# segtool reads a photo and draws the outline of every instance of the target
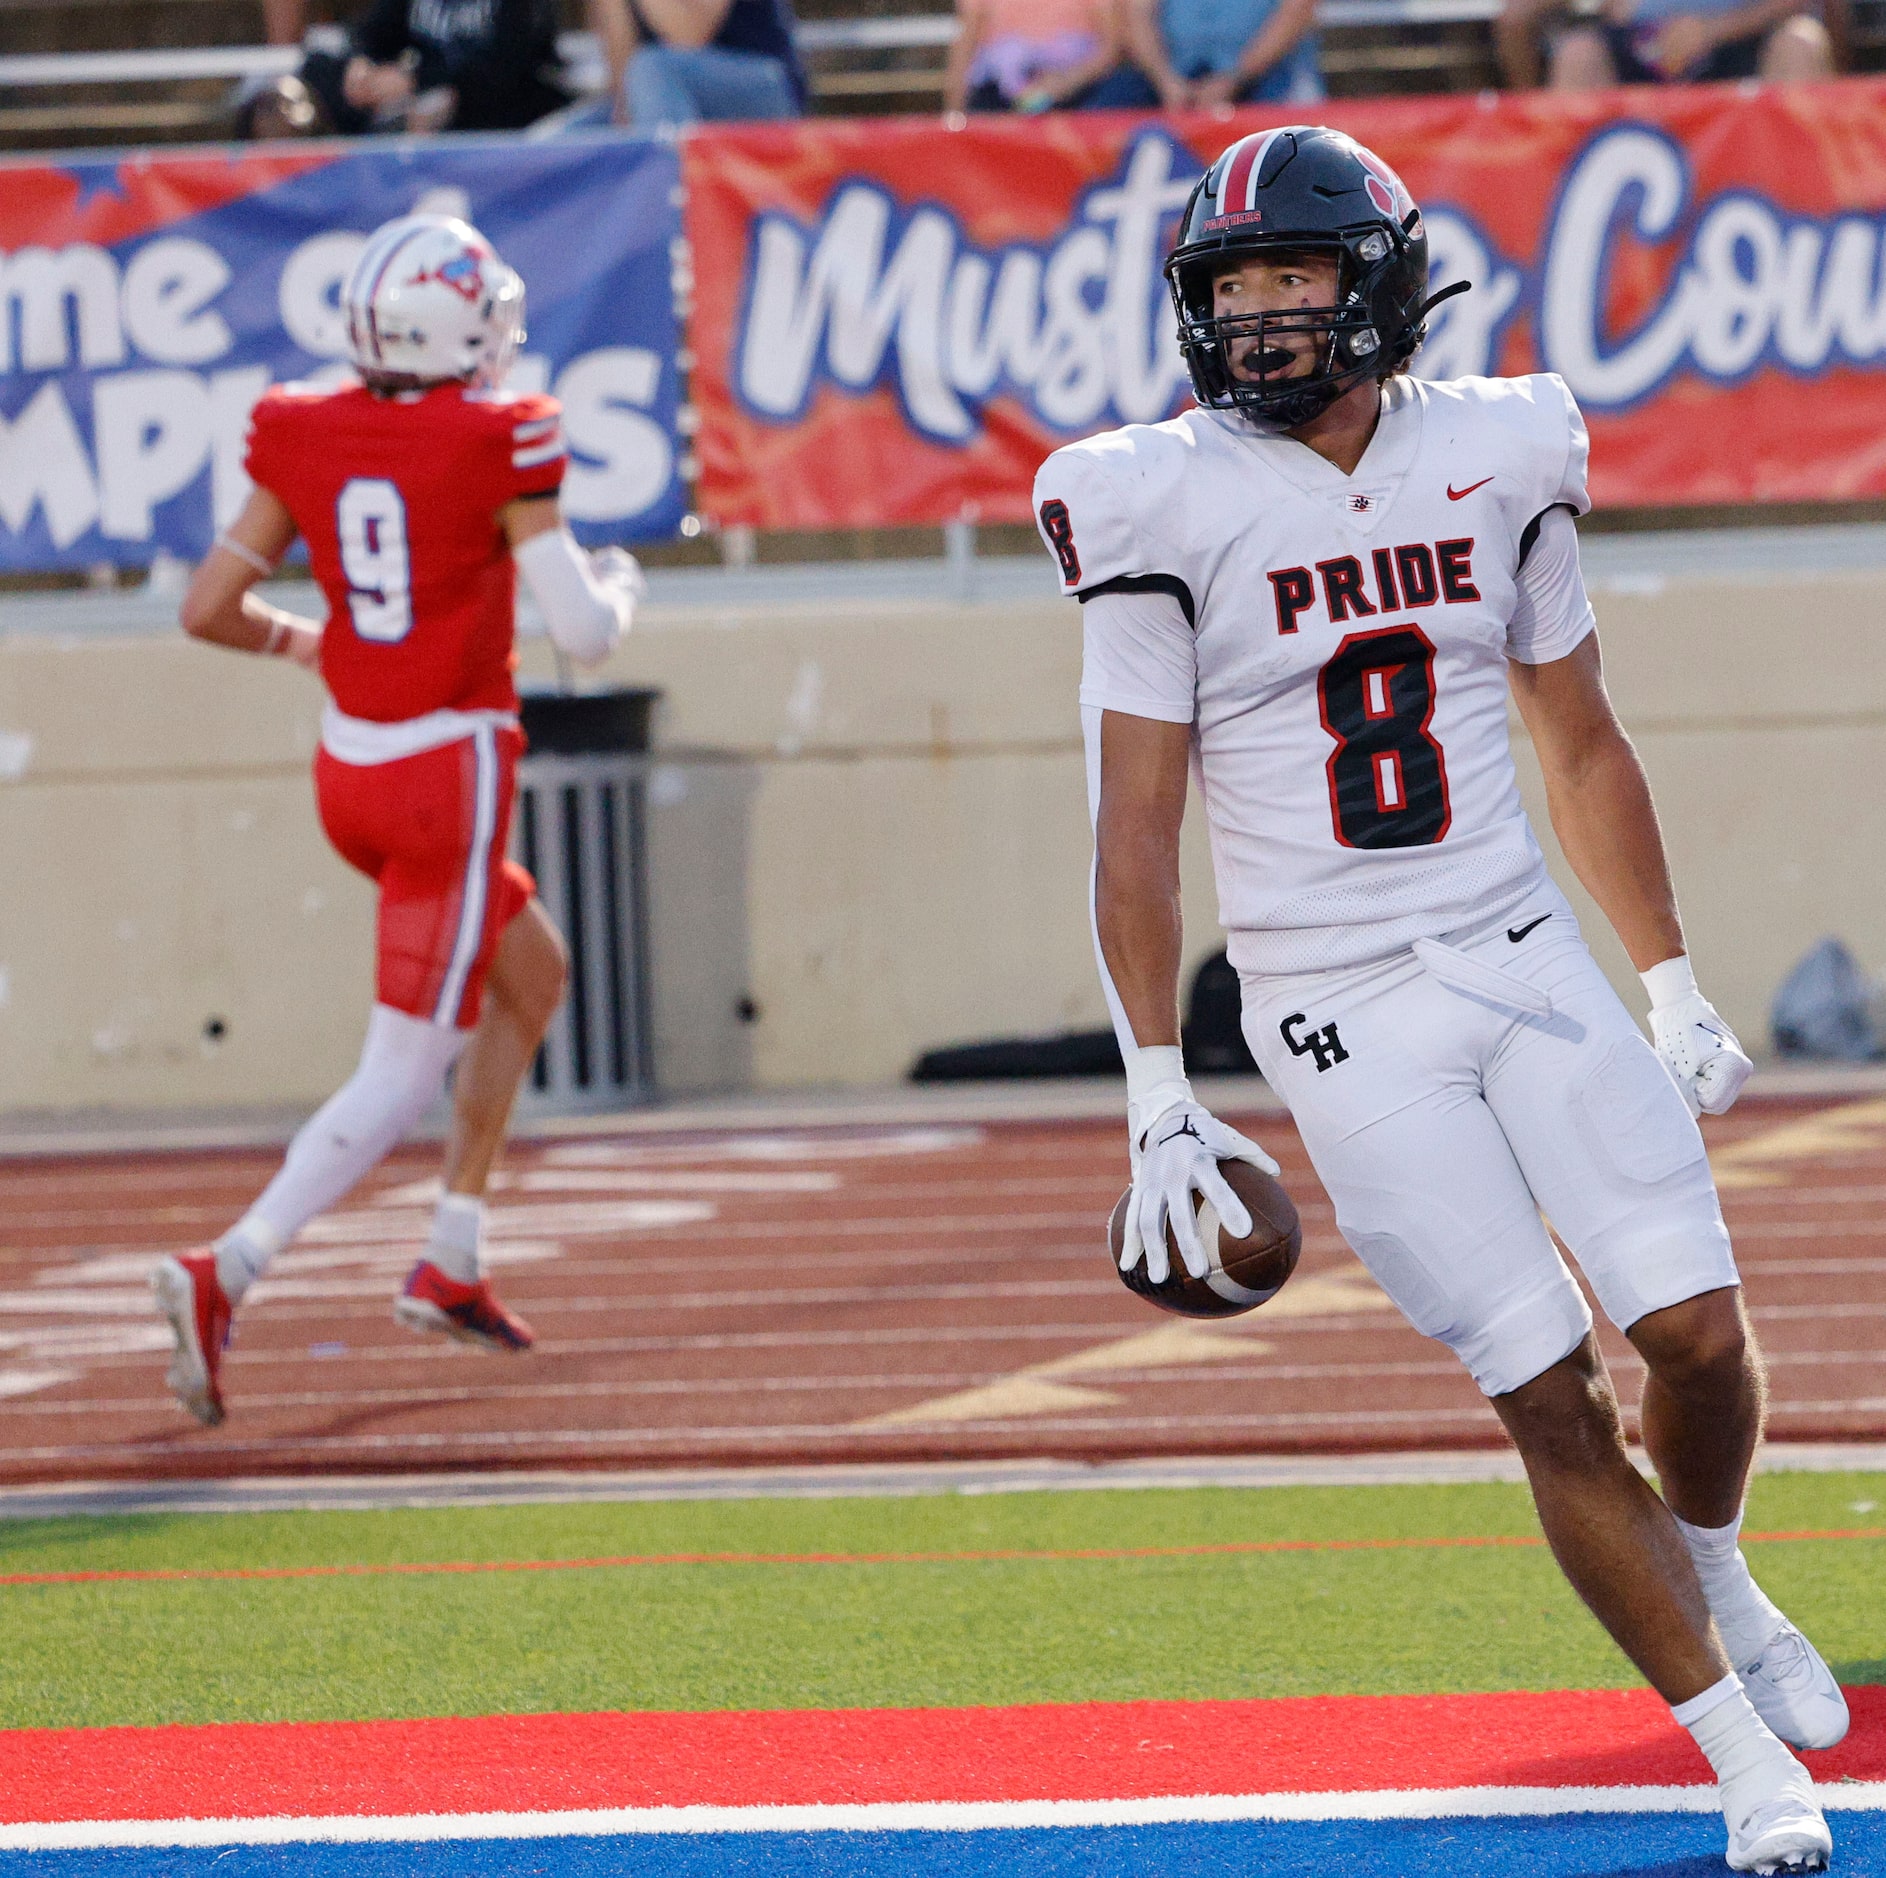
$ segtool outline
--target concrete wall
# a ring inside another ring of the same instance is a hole
[[[832,593],[763,570],[742,584],[672,581],[601,677],[665,690],[653,800],[658,1057],[670,1088],[884,1081],[936,1044],[1104,1023],[1084,918],[1088,843],[1075,696],[1079,637],[1075,612],[1017,571],[984,600]],[[306,781],[320,704],[314,684],[282,666],[221,655],[153,630],[159,615],[139,602],[16,602],[0,621],[0,1096],[6,1111],[312,1102],[348,1072],[370,992],[371,896],[323,845]],[[1703,981],[1751,1044],[1765,1037],[1766,1003],[1783,970],[1822,931],[1840,931],[1870,960],[1886,954],[1886,807],[1874,782],[1886,757],[1886,663],[1874,648],[1886,567],[1809,575],[1792,566],[1605,575],[1592,556],[1612,687],[1655,781]],[[1200,830],[1188,827],[1185,894],[1193,959],[1221,943]],[[1628,983],[1621,959],[1592,920],[1607,966]]]

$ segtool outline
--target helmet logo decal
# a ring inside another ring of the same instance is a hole
[[[1355,153],[1365,173],[1365,189],[1373,206],[1383,215],[1400,222],[1415,205],[1397,174],[1374,153],[1358,145]]]
[[[409,284],[420,285],[436,281],[450,289],[469,303],[476,304],[484,295],[485,290],[480,256],[475,251],[465,250],[431,269],[417,273]]]

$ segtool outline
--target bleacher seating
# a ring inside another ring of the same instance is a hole
[[[293,68],[294,51],[253,44],[260,14],[253,0],[0,0],[0,150],[209,140],[229,134],[234,80]],[[1333,96],[1477,89],[1497,83],[1489,26],[1499,0],[1321,0],[1322,61]],[[800,0],[801,42],[812,75],[816,110],[825,115],[932,111],[940,106],[943,61],[955,20],[932,0]],[[1840,0],[1842,32],[1855,70],[1886,70],[1886,0]],[[573,28],[562,36],[567,71],[580,84],[600,82],[594,39]]]

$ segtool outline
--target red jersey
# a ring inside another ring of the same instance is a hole
[[[513,499],[554,495],[566,467],[557,400],[546,395],[484,390],[455,384],[384,396],[355,383],[334,390],[294,385],[272,388],[254,408],[246,463],[250,477],[285,503],[305,541],[330,614],[322,639],[322,672],[337,707],[349,716],[392,723],[443,708],[514,711],[514,564],[498,512]]]

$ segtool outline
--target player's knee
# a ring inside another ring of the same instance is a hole
[[[1531,1471],[1586,1473],[1614,1468],[1623,1455],[1623,1433],[1616,1398],[1589,1337],[1574,1352],[1531,1381],[1491,1401]]]
[[[568,982],[570,963],[567,944],[541,904],[533,899],[520,910],[502,936],[490,971],[489,990],[518,1022],[543,1027],[560,1003]]]
[[[1671,1387],[1709,1386],[1734,1381],[1748,1372],[1752,1359],[1752,1345],[1739,1287],[1715,1290],[1646,1315],[1631,1326],[1628,1335],[1655,1377]]]
[[[375,1005],[359,1065],[347,1088],[354,1093],[352,1106],[384,1118],[385,1124],[402,1132],[416,1122],[439,1093],[464,1043],[461,1033],[383,1005]]]
[[[528,969],[516,975],[513,1001],[523,1017],[540,1028],[547,1024],[563,999],[569,979],[570,959],[568,948],[560,933],[546,920],[533,934],[533,943]]]

